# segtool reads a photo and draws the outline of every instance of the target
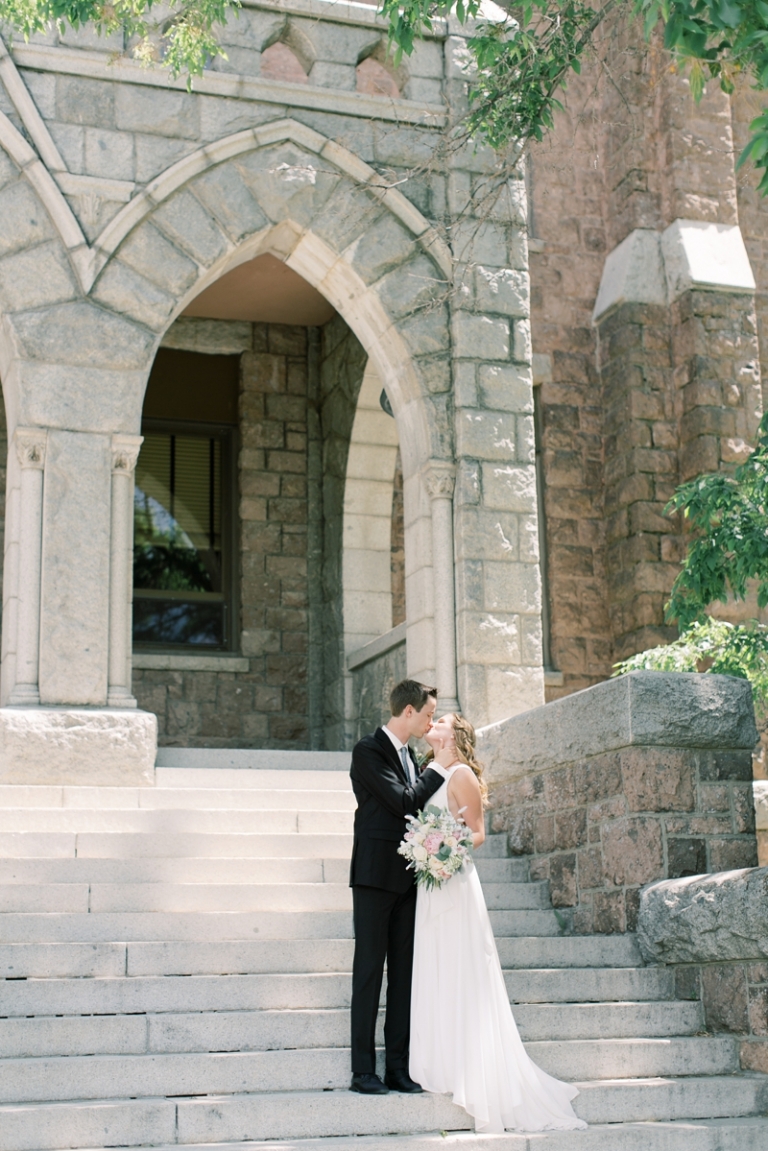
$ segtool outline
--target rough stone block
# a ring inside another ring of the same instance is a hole
[[[456,414],[456,446],[458,455],[478,459],[505,461],[514,461],[517,457],[517,436],[516,417],[512,414],[504,412],[490,412],[479,410],[460,409]]]
[[[0,193],[0,220],[4,221],[0,234],[0,256],[31,247],[54,236],[53,228],[47,213],[27,182],[11,184]]]
[[[0,306],[5,311],[21,311],[51,304],[71,298],[78,293],[69,262],[59,243],[42,244],[29,251],[18,252],[0,261]]]
[[[206,173],[194,182],[194,194],[220,223],[231,240],[235,243],[252,236],[268,226],[269,222],[236,170],[229,166],[225,165]]]
[[[132,136],[99,128],[85,128],[85,171],[90,175],[129,181],[135,179],[135,166],[134,143]]]
[[[462,405],[457,395],[457,406],[479,406],[500,411],[507,411],[533,413],[533,388],[530,370],[526,367],[518,365],[481,364],[476,371],[481,405],[473,404]]]
[[[484,313],[495,313],[514,318],[523,318],[528,317],[530,285],[527,273],[507,268],[489,268],[479,265],[475,271],[475,286],[477,307]]]
[[[157,722],[154,715],[140,710],[21,708],[2,708],[0,712],[0,780],[3,784],[123,786],[153,785],[157,741]]]
[[[164,231],[183,249],[201,264],[207,266],[224,253],[228,246],[223,236],[201,204],[187,191],[181,191],[167,201],[155,212],[154,221]]]
[[[604,827],[602,832],[604,868],[606,878],[616,886],[644,884],[660,877],[664,872],[661,828],[657,819],[639,817],[621,819]]]
[[[537,504],[536,477],[533,467],[522,465],[512,465],[502,466],[484,463],[481,467],[483,503],[486,507],[515,512],[536,512]]]
[[[483,360],[508,360],[510,352],[510,339],[509,322],[506,320],[477,315],[467,312],[459,312],[454,315],[452,323],[454,353],[456,357]]]
[[[621,766],[624,792],[630,811],[692,811],[694,806],[694,753],[681,751],[632,748],[621,752]]]
[[[173,138],[197,139],[199,135],[199,114],[197,98],[194,94],[165,91],[155,88],[144,88],[137,85],[119,84],[114,86],[116,90],[115,105],[116,126],[122,131],[148,133]]]
[[[748,1033],[749,1029],[748,994],[745,970],[741,965],[722,965],[712,964],[701,967],[701,989],[707,1027],[715,1032]]]
[[[638,929],[638,941],[643,954],[649,961],[667,963],[712,963],[728,961],[768,959],[768,868],[755,868],[680,879],[672,879],[651,885],[642,893]]]
[[[494,759],[499,778],[521,774],[537,768],[550,767],[630,745],[673,747],[752,749],[757,741],[750,686],[746,681],[724,676],[650,672],[634,672],[555,701],[542,708],[482,731],[480,739]]]
[[[687,876],[699,875],[705,873],[707,869],[707,862],[706,841],[702,838],[669,837],[667,850],[668,856],[667,871],[670,878],[681,878]]]

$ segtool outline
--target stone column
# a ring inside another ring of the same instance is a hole
[[[14,441],[21,470],[20,499],[19,580],[19,599],[16,670],[16,682],[9,699],[11,705],[36,705],[40,702],[39,685],[40,588],[41,570],[43,479],[47,438],[47,431],[37,428],[16,428]]]
[[[455,479],[455,466],[447,462],[432,461],[425,475],[425,485],[431,500],[432,522],[432,558],[434,601],[434,624],[435,662],[439,711],[458,711],[456,664],[456,637],[453,526],[453,495]]]
[[[136,707],[136,701],[131,692],[131,637],[134,471],[143,437],[134,435],[116,434],[112,436],[112,456],[110,562],[109,664],[107,706],[112,707]]]

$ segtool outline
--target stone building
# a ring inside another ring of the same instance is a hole
[[[124,45],[80,32],[3,47],[0,62],[0,365],[8,433],[3,620],[2,733],[5,775],[44,778],[75,770],[79,778],[108,779],[112,749],[123,748],[139,777],[154,763],[155,715],[162,743],[282,748],[343,747],[377,714],[386,683],[404,672],[437,683],[442,700],[486,724],[544,701],[524,183],[514,179],[490,220],[471,218],[471,193],[489,158],[470,149],[440,159],[449,108],[462,101],[465,41],[439,26],[397,70],[386,61],[385,26],[370,6],[248,3],[222,34],[226,51],[188,93],[164,72],[114,58]],[[457,269],[454,256],[470,231],[475,262]]]
[[[0,729],[7,778],[37,757],[41,778],[71,771],[106,779],[110,748],[129,749],[139,777],[154,763],[155,719],[160,743],[183,746],[341,749],[378,719],[388,684],[405,673],[437,683],[442,701],[487,725],[606,678],[615,659],[667,637],[661,609],[681,554],[681,534],[660,510],[680,479],[741,459],[759,418],[764,211],[749,173],[737,179],[733,163],[753,113],[751,93],[709,93],[698,110],[661,52],[609,28],[592,69],[570,87],[566,114],[489,211],[473,215],[491,159],[482,151],[445,149],[446,128],[464,100],[466,45],[456,28],[439,25],[397,69],[386,55],[386,27],[369,4],[248,2],[222,33],[225,50],[189,93],[160,69],[144,70],[121,55],[124,46],[80,31],[0,48],[0,365],[8,439]]]

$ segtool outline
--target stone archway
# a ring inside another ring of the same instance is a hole
[[[431,458],[445,454],[447,423],[432,403],[419,366],[449,345],[445,310],[423,310],[444,288],[450,273],[450,256],[424,218],[400,193],[386,188],[373,170],[346,150],[303,125],[284,120],[218,141],[171,167],[124,207],[91,245],[68,243],[61,227],[67,213],[47,212],[48,260],[62,266],[62,247],[77,255],[51,298],[50,275],[26,307],[8,309],[3,321],[12,352],[3,368],[11,433],[38,430],[34,467],[44,460],[46,485],[14,475],[8,504],[18,503],[18,515],[9,517],[9,556],[16,547],[21,562],[8,565],[3,698],[18,701],[19,641],[41,654],[36,684],[33,670],[25,672],[27,695],[53,706],[130,704],[126,585],[129,551],[129,516],[121,508],[137,449],[144,386],[161,334],[197,293],[231,268],[266,251],[279,257],[328,298],[360,340],[388,393],[398,422],[407,500],[419,502],[418,477]],[[79,567],[60,563],[86,522],[90,530]],[[28,550],[20,524],[42,523],[42,557]],[[428,597],[421,597],[424,622],[432,609]],[[423,517],[415,505],[409,518],[416,525]],[[35,604],[29,586],[40,588]]]

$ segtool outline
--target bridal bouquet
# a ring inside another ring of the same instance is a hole
[[[410,826],[398,848],[398,853],[408,860],[408,869],[414,870],[417,884],[430,889],[441,886],[457,872],[461,870],[471,855],[473,844],[472,832],[465,824],[456,820],[449,811],[430,805],[415,816],[408,816],[407,820]]]

